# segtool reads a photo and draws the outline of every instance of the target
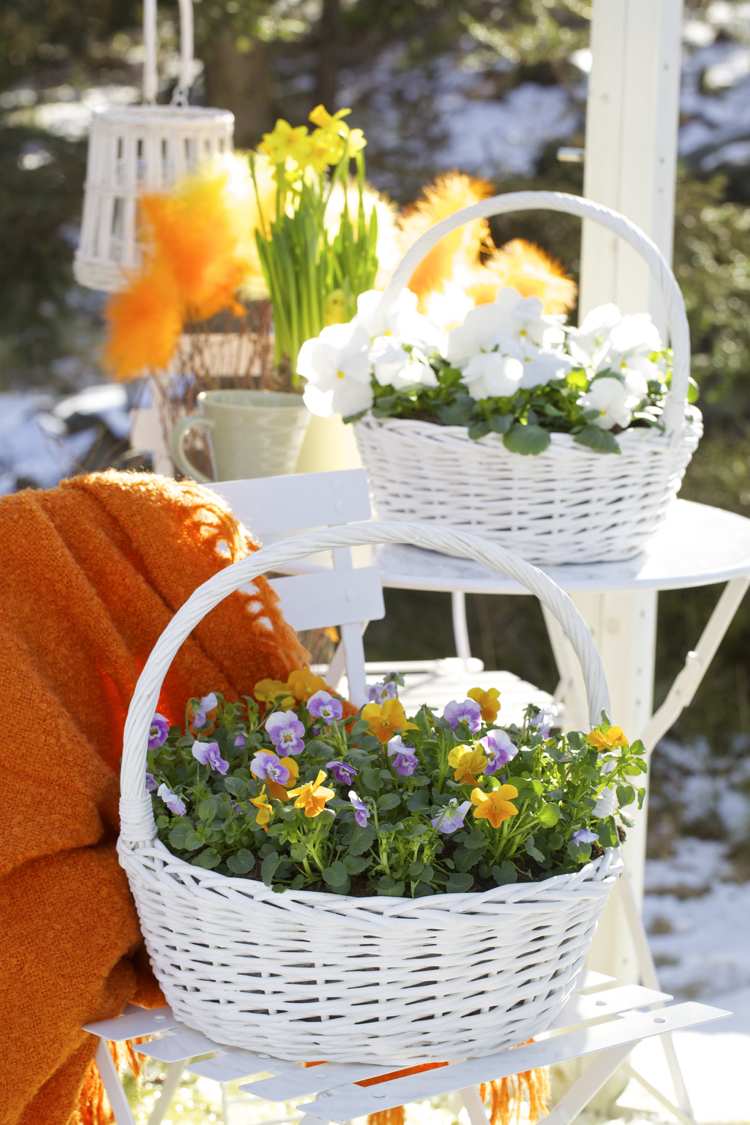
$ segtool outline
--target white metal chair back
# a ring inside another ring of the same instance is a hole
[[[334,626],[340,630],[341,645],[331,666],[329,681],[336,687],[344,661],[348,683],[348,696],[357,707],[367,700],[363,632],[365,622],[381,619],[385,613],[380,575],[376,567],[354,567],[350,548],[340,547],[332,550],[333,568],[316,568],[314,572],[272,579],[271,584],[278,595],[284,617],[294,629],[304,630]],[[367,477],[363,469],[335,472],[302,474],[212,483],[210,487],[228,503],[236,517],[266,544],[291,533],[370,519],[371,513]]]

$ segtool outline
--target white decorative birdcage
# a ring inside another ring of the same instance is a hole
[[[114,291],[121,288],[140,260],[138,198],[145,191],[167,191],[176,181],[204,161],[232,149],[234,117],[229,111],[187,105],[193,74],[193,16],[191,0],[179,0],[180,26],[180,76],[170,105],[155,104],[158,89],[156,0],[144,0],[144,49],[143,104],[109,109],[94,115],[90,129],[86,178],[80,241],[73,266],[77,282],[92,289]]]

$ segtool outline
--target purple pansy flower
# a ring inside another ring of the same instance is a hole
[[[244,749],[247,745],[247,736],[242,732],[240,732],[235,735],[233,742],[234,748],[239,749]]]
[[[151,750],[161,747],[168,737],[170,724],[168,720],[161,714],[155,713],[152,720],[149,732],[148,745],[148,749]]]
[[[186,806],[182,799],[169,789],[167,785],[163,783],[157,788],[157,795],[174,815],[183,816],[186,811]]]
[[[192,755],[200,764],[205,765],[223,775],[226,774],[229,768],[229,763],[222,756],[218,742],[212,741],[206,742],[194,741],[192,748]]]
[[[439,833],[450,834],[463,827],[466,814],[471,807],[471,802],[467,800],[460,804],[453,798],[431,821],[432,825]]]
[[[493,729],[483,738],[478,741],[488,755],[488,762],[484,773],[489,775],[493,774],[515,757],[518,752],[518,748],[504,731],[497,729]]]
[[[156,791],[158,786],[156,779],[153,774],[147,771],[146,773],[145,780],[146,788],[147,792],[152,793]]]
[[[273,751],[259,750],[254,756],[250,764],[251,773],[256,777],[262,780],[268,780],[284,784],[289,781],[290,771]]]
[[[447,704],[442,717],[454,731],[461,722],[466,724],[471,732],[474,733],[479,730],[482,724],[481,709],[479,704],[474,700],[467,698],[461,701],[452,701]]]
[[[598,839],[598,834],[588,828],[582,828],[577,830],[572,834],[571,839],[572,842],[577,845],[585,845],[595,843]]]
[[[368,701],[382,704],[388,700],[397,698],[397,686],[395,682],[391,680],[383,680],[369,687],[368,692]]]
[[[354,790],[351,790],[348,795],[354,810],[354,818],[358,826],[363,828],[367,826],[370,814],[366,804],[357,794]]]
[[[418,767],[418,758],[413,748],[406,745],[399,734],[390,739],[387,745],[387,755],[394,770],[401,776],[411,776]]]
[[[289,754],[295,756],[301,753],[304,748],[303,738],[305,731],[304,726],[293,710],[273,712],[266,721],[265,727],[275,747],[285,755]]]
[[[212,692],[200,699],[198,706],[195,710],[192,719],[192,725],[196,728],[200,728],[206,725],[208,712],[214,710],[218,705],[218,700],[216,694]]]
[[[333,760],[326,763],[325,769],[336,782],[346,785],[351,785],[358,772],[356,768],[350,764],[339,760]]]
[[[529,725],[533,728],[535,728],[542,739],[547,739],[550,735],[553,723],[553,715],[544,710],[539,710],[529,721]]]
[[[311,696],[307,702],[307,709],[311,715],[322,720],[328,725],[341,718],[343,713],[342,702],[326,691],[320,690]]]

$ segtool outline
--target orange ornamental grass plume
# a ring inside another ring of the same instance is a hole
[[[119,379],[135,378],[145,370],[167,367],[185,322],[203,320],[226,308],[241,313],[235,294],[258,268],[254,252],[254,228],[257,221],[257,208],[253,208],[254,191],[246,161],[236,156],[215,162],[180,182],[170,193],[146,194],[140,200],[141,216],[147,247],[144,264],[125,290],[111,298],[107,308],[109,332],[104,354],[105,366]]]
[[[141,274],[136,276],[125,290],[112,296],[107,304],[106,315],[108,334],[103,357],[105,367],[118,379],[127,380],[150,368],[159,369],[167,366],[175,350],[183,324],[182,304],[172,272],[162,261],[153,261]]]
[[[413,273],[409,286],[418,296],[423,307],[427,294],[441,290],[447,282],[459,280],[461,273],[475,270],[482,250],[489,241],[489,227],[486,220],[479,220],[463,226],[446,236],[430,252]],[[418,237],[437,223],[459,210],[492,194],[492,186],[486,181],[458,172],[452,172],[441,176],[423,190],[422,197],[411,207],[406,210],[400,220],[401,242],[404,249],[412,245]]]
[[[489,303],[495,299],[500,289],[507,287],[514,288],[525,297],[536,297],[541,298],[545,314],[562,314],[568,312],[575,303],[577,287],[558,262],[539,247],[523,239],[515,239],[492,251],[478,270],[468,291],[477,304]]]

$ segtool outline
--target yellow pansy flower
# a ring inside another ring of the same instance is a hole
[[[287,683],[270,678],[264,678],[255,684],[253,691],[254,698],[259,701],[268,703],[277,702],[282,709],[290,707],[294,702],[294,698]]]
[[[587,736],[586,740],[588,744],[601,752],[628,747],[628,741],[621,727],[611,725],[606,727],[601,725],[592,730]]]
[[[381,743],[386,743],[396,734],[403,730],[418,729],[417,725],[407,720],[403,706],[397,699],[387,699],[382,704],[371,702],[362,707],[361,718],[367,723],[370,731]]]
[[[487,764],[487,756],[479,745],[475,744],[473,746],[465,745],[458,745],[451,750],[448,755],[448,763],[454,770],[454,779],[461,784],[477,785],[477,776],[483,772]]]
[[[327,775],[320,769],[314,782],[309,782],[289,792],[288,797],[296,797],[295,807],[304,809],[305,818],[315,818],[324,810],[326,803],[335,796],[335,791],[322,785]]]
[[[485,691],[480,687],[475,687],[467,692],[467,696],[479,704],[481,711],[482,719],[487,723],[494,722],[500,709],[500,694],[497,688],[491,688]]]
[[[289,771],[289,776],[287,781],[283,783],[268,778],[266,783],[271,796],[278,800],[285,801],[289,799],[289,793],[286,791],[297,782],[299,773],[299,767],[297,762],[294,758],[288,757],[284,757],[279,759],[281,765],[285,767]]]
[[[297,701],[306,702],[312,695],[321,690],[328,690],[328,686],[323,678],[315,674],[308,668],[293,670],[288,677],[288,686]]]
[[[492,826],[497,829],[506,820],[518,814],[518,809],[511,800],[519,795],[516,786],[505,784],[487,793],[476,787],[471,794],[471,801],[474,806],[474,815],[476,819],[488,819]]]
[[[258,810],[256,816],[256,823],[267,832],[267,827],[273,816],[273,809],[268,799],[264,785],[257,796],[251,799],[251,804]]]

